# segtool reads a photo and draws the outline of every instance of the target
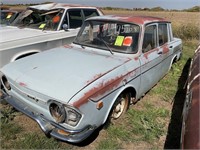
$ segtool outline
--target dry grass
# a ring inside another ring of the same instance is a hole
[[[194,12],[174,12],[168,11],[160,12],[144,11],[130,11],[122,10],[118,11],[114,10],[104,10],[102,11],[106,14],[112,14],[125,15],[129,15],[138,16],[136,15],[143,16],[153,16],[158,17],[165,18],[173,23],[178,25],[183,24],[192,23],[197,25],[198,24],[199,24],[200,17],[200,13]]]
[[[198,12],[181,12],[165,11],[161,12],[143,11],[135,11],[119,10],[121,11],[113,10],[104,10],[103,8],[103,11],[106,15],[111,14],[118,15],[122,15],[141,16],[151,16],[164,18],[172,22],[173,32],[175,37],[178,37],[184,40],[192,40],[194,39],[199,40],[200,34],[200,21],[199,23],[200,17],[200,13]]]

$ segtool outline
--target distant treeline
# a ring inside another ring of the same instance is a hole
[[[187,9],[180,10],[172,9],[165,9],[161,7],[146,8],[134,8],[130,9],[126,8],[120,8],[106,7],[102,7],[102,9],[107,10],[127,10],[131,11],[129,10],[138,11],[179,11],[194,12],[200,12],[200,6],[194,6],[194,7]]]
[[[126,10],[131,11],[129,10],[138,11],[178,11],[193,12],[200,12],[200,6],[194,6],[194,7],[187,9],[180,10],[172,9],[165,9],[161,7],[145,8],[131,8],[133,9],[128,8],[124,8],[108,7],[101,7],[101,9],[108,10]],[[30,6],[42,4],[40,3],[37,3],[33,4],[17,4],[9,5],[5,4],[8,6],[14,6],[18,5],[19,6]],[[43,4],[53,3],[51,2],[46,2],[42,3]]]

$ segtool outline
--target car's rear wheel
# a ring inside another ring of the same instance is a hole
[[[127,110],[129,106],[131,95],[129,92],[125,92],[121,94],[120,94],[116,101],[115,102],[113,106],[111,115],[111,119],[115,119],[113,120],[117,119],[124,114]]]

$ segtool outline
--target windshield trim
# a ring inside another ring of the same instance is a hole
[[[135,25],[139,27],[139,32],[137,46],[137,50],[132,52],[122,51],[110,48],[112,51],[113,52],[125,54],[137,54],[139,50],[140,38],[141,36],[142,26],[138,24],[130,22],[124,21],[113,20],[101,19],[102,20],[98,19],[89,19],[85,21],[82,27],[78,33],[76,37],[73,42],[73,43],[81,46],[95,48],[101,50],[101,49],[104,50],[108,51],[108,50],[107,46],[99,48],[99,46],[84,44],[85,43],[76,42],[77,38],[81,35],[84,29],[83,27],[87,21],[88,22],[94,21],[101,22],[116,23],[124,23],[132,25]]]

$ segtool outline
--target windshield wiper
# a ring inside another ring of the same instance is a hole
[[[102,39],[98,37],[93,38],[96,39],[102,42],[103,44],[104,42],[104,44],[113,56],[114,53],[113,52],[106,42]]]

